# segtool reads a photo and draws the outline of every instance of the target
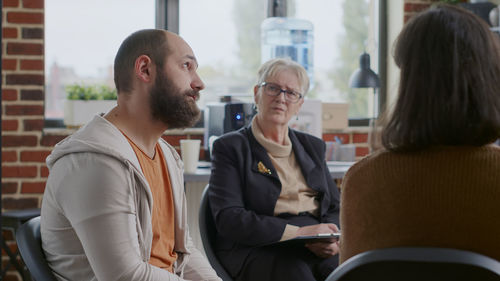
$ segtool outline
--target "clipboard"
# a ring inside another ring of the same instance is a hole
[[[294,244],[303,244],[315,242],[328,242],[332,240],[333,239],[338,241],[340,238],[341,234],[339,233],[320,233],[320,234],[308,236],[299,236],[288,240],[280,241],[268,244],[269,245],[275,245]]]

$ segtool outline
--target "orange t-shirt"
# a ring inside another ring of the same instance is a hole
[[[153,238],[150,258],[149,263],[153,265],[167,270],[173,273],[173,265],[177,258],[177,254],[174,250],[175,240],[174,223],[174,207],[173,198],[167,165],[162,151],[157,143],[155,147],[155,157],[152,159],[145,153],[132,141],[126,136],[129,142],[133,148],[141,166],[141,168],[150,186],[153,198],[152,223]]]

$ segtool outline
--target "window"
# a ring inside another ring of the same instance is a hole
[[[222,96],[232,96],[242,100],[251,101],[258,68],[261,64],[261,23],[267,16],[268,0],[149,0],[145,1],[129,0],[98,0],[76,1],[46,0],[45,5],[45,73],[46,81],[45,110],[46,120],[57,119],[62,126],[66,85],[76,84],[93,85],[104,84],[114,88],[112,65],[118,47],[124,38],[135,30],[155,27],[155,14],[160,16],[157,22],[165,21],[172,31],[177,31],[192,47],[199,61],[199,72],[207,88],[202,92],[200,106],[213,101],[219,101]],[[350,106],[349,118],[369,118],[373,116],[373,89],[350,89],[347,83],[352,72],[359,67],[359,57],[365,49],[371,56],[371,68],[382,75],[382,65],[378,65],[382,33],[379,29],[379,6],[386,0],[287,0],[287,17],[309,20],[313,25],[313,86],[308,94],[308,98],[318,98],[325,102],[348,102]],[[385,100],[383,90],[380,99]],[[155,11],[155,2],[158,9],[165,11]],[[163,19],[162,12],[168,15]]]
[[[267,16],[268,0],[183,0],[179,1],[179,33],[192,47],[199,62],[199,74],[207,86],[201,96],[201,103],[219,101],[221,97],[231,95],[243,100],[252,100],[253,90],[258,68],[261,64],[261,23]],[[378,73],[379,33],[379,0],[351,0],[337,1],[315,0],[287,0],[287,16],[307,20],[313,23],[313,58],[313,86],[307,97],[320,99],[325,102],[346,102],[350,103],[349,118],[371,118],[373,114],[373,89],[349,89],[348,84],[349,77],[359,66],[359,56],[365,51],[371,55],[371,68]]]
[[[125,37],[136,30],[155,27],[155,0],[108,0],[104,1],[98,0],[72,1],[60,0],[45,0],[45,77],[46,81],[45,100],[45,116],[47,120],[63,118],[64,110],[64,101],[66,97],[65,87],[77,83],[81,85],[107,85],[114,88],[113,75],[113,62],[118,48]]]

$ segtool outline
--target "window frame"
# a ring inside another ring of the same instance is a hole
[[[378,74],[382,83],[378,91],[378,103],[379,107],[378,112],[382,113],[386,110],[387,96],[387,88],[386,84],[387,78],[387,57],[388,53],[387,40],[387,0],[378,0],[378,26],[379,24],[378,53],[379,60],[378,67]],[[161,29],[165,29],[178,34],[179,32],[179,0],[156,0],[155,5],[155,27]],[[65,128],[62,118],[44,118],[44,128]],[[354,127],[369,126],[370,120],[372,118],[350,118],[348,121],[348,127]]]

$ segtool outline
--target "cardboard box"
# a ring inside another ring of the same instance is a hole
[[[343,129],[348,127],[348,112],[349,104],[345,103],[322,103],[322,126],[323,130],[328,129]]]
[[[308,133],[322,139],[322,105],[321,100],[317,99],[304,99],[304,102],[298,114],[298,118],[292,117],[289,123],[290,128]]]

